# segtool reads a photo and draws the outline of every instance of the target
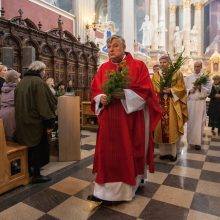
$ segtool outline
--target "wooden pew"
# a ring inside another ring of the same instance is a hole
[[[27,147],[25,146],[21,146],[16,143],[8,142],[6,143],[4,130],[3,123],[2,119],[0,119],[0,194],[17,187],[21,185],[25,185],[29,183],[28,162]]]

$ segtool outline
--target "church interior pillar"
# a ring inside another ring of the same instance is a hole
[[[123,0],[123,16],[122,20],[123,26],[123,33],[124,39],[125,37],[127,51],[131,52],[132,54],[134,51],[134,38],[135,34],[134,29],[134,13],[129,13],[129,17],[128,14],[129,11],[132,12],[134,11],[134,1],[132,0]]]
[[[76,17],[77,35],[79,35],[81,38],[81,42],[86,42],[87,40],[87,35],[90,35],[90,40],[95,40],[93,39],[94,35],[94,32],[92,28],[88,29],[87,31],[86,26],[86,25],[94,19],[95,9],[95,0],[72,0],[73,4],[73,11]],[[97,20],[98,19],[94,20],[97,21]]]
[[[146,13],[145,14],[149,15],[150,13],[149,9],[150,1],[151,0],[145,0],[145,4],[146,10],[145,11]]]
[[[174,53],[174,48],[173,44],[174,38],[174,33],[176,25],[176,7],[178,7],[174,4],[170,4],[169,9],[169,45],[168,43],[169,47],[169,52],[172,56]]]
[[[152,45],[151,47],[152,51],[158,50],[158,0],[151,0],[150,3],[150,20],[152,23],[154,28],[154,32],[153,36]]]
[[[116,27],[118,30],[117,34],[120,35],[122,35],[122,22],[123,24],[122,19],[123,21],[122,14],[122,7],[124,7],[123,2],[122,4],[122,0],[117,0],[111,1],[113,0],[107,0],[108,17],[109,22],[110,21],[113,21],[115,23]],[[127,11],[125,14],[127,15]]]
[[[158,38],[159,38],[158,40],[159,44],[158,45],[161,50],[164,51],[166,50],[166,42],[165,44],[166,40],[165,41],[166,37],[166,33],[167,29],[165,32],[166,27],[166,23],[165,10],[165,0],[159,0],[159,31],[157,32],[160,32]]]
[[[198,55],[201,56],[202,52],[202,3],[199,1],[195,3],[195,17],[194,22],[195,20],[195,25],[198,31]]]
[[[184,33],[183,38],[183,44],[185,49],[184,53],[186,56],[190,56],[190,38],[191,22],[191,0],[183,0],[183,29]]]

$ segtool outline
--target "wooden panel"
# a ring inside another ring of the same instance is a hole
[[[45,63],[46,67],[46,71],[45,69],[47,75],[49,76],[47,77],[52,77],[53,78],[54,77],[53,64],[53,59],[49,57],[43,57],[42,55],[41,60],[41,61]]]
[[[72,81],[72,85],[75,90],[77,87],[77,82],[78,84],[77,79],[77,70],[76,63],[72,62],[68,62],[67,67],[67,82],[71,81],[70,80]]]
[[[79,160],[81,159],[80,150],[80,98],[77,96],[60,96],[58,99],[58,116],[59,138],[59,161],[68,161]]]
[[[55,83],[61,82],[61,80],[64,84],[66,82],[65,65],[65,60],[57,59],[55,62],[55,68],[54,73],[55,71],[54,80],[55,78]]]
[[[5,173],[5,168],[4,168],[6,161],[6,152],[5,145],[6,147],[5,134],[3,124],[3,122],[1,118],[0,120],[0,186],[4,181],[5,174],[4,171]]]
[[[46,32],[42,31],[39,25],[39,29],[30,19],[28,23],[21,17],[17,16],[12,19],[8,20],[0,16],[0,24],[1,28],[4,32],[4,35],[0,35],[0,40],[1,44],[0,47],[12,47],[14,50],[14,57],[13,68],[20,72],[24,70],[22,66],[22,55],[21,50],[23,46],[33,46],[36,50],[36,59],[44,61],[47,67],[46,71],[50,77],[53,77],[56,84],[62,80],[66,87],[67,83],[72,80],[74,89],[81,97],[83,101],[89,100],[89,95],[88,90],[92,79],[97,69],[97,58],[99,49],[92,42],[85,45],[78,41],[72,34],[65,31],[60,31],[60,27],[51,29]]]
[[[21,185],[25,185],[29,183],[28,164],[27,151],[27,147],[25,146],[21,146],[15,143],[6,143],[5,138],[5,134],[3,124],[1,118],[0,121],[0,193],[2,193]]]
[[[95,115],[93,111],[91,109],[91,102],[82,102],[82,110],[83,114],[90,115]]]
[[[97,117],[93,111],[91,109],[91,102],[89,101],[84,101],[81,103],[82,107],[82,116],[81,127],[84,129],[88,129],[97,130],[98,126],[97,121]]]

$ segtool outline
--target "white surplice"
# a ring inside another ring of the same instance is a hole
[[[131,201],[135,195],[135,193],[138,187],[141,183],[141,179],[147,176],[144,176],[138,175],[136,178],[136,185],[134,186],[121,182],[113,182],[101,184],[99,184],[95,182],[93,195],[100,199],[110,201]],[[148,109],[146,106],[146,102],[143,98],[139,96],[133,91],[129,89],[124,89],[125,97],[125,99],[121,99],[122,104],[127,114],[140,110],[144,109],[145,121],[145,153],[146,155],[149,138],[149,116]],[[104,107],[99,108],[100,101],[100,97],[105,94],[100,94],[93,99],[96,101],[96,107],[95,112],[97,116],[100,112],[101,112]]]
[[[206,118],[206,99],[209,94],[211,90],[212,85],[210,80],[206,85],[202,85],[201,90],[202,91],[196,90],[194,93],[190,92],[193,88],[193,84],[196,80],[198,78],[202,75],[202,73],[196,74],[197,73],[192,73],[192,74],[186,77],[185,81],[187,92],[188,97],[187,102],[188,115],[187,130],[187,141],[189,145],[201,145],[202,140],[202,136],[205,124]]]

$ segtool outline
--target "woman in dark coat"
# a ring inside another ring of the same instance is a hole
[[[47,138],[47,134],[52,132],[56,116],[55,113],[57,101],[55,97],[46,83],[43,79],[45,72],[46,66],[43,62],[39,61],[34,61],[29,67],[23,78],[17,87],[15,91],[15,99],[16,121],[16,133],[18,142],[25,145],[29,147],[28,155],[29,165],[29,170],[33,170],[33,177],[32,182],[36,183],[48,181],[51,179],[48,177],[41,176],[40,172],[40,168],[45,165],[49,162],[49,144]]]
[[[210,102],[208,110],[209,122],[208,126],[211,127],[212,127],[212,133],[215,134],[214,128],[218,128],[218,134],[220,134],[220,77],[219,75],[215,75],[213,78],[214,83],[213,84],[211,92],[209,96],[210,100]]]

